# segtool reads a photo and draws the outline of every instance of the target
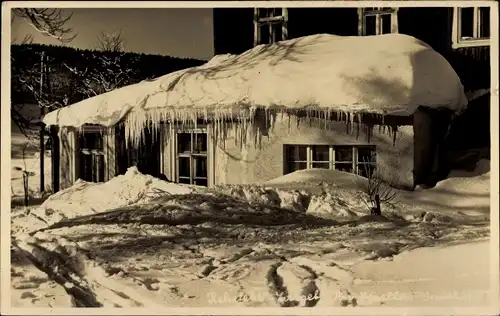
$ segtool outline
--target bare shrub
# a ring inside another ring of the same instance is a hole
[[[381,215],[382,208],[381,205],[385,205],[395,207],[398,203],[396,196],[397,195],[396,191],[392,186],[398,178],[397,177],[393,177],[392,181],[388,182],[383,179],[384,170],[379,166],[374,170],[370,170],[369,165],[363,163],[364,173],[367,177],[367,181],[364,179],[358,174],[358,184],[362,193],[360,197],[369,208],[372,215]]]

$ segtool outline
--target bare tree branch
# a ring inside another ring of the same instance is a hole
[[[127,68],[123,64],[123,54],[111,57],[105,56],[99,56],[97,60],[98,64],[98,67],[86,68],[84,70],[80,70],[65,63],[62,63],[65,67],[79,78],[80,84],[77,88],[79,92],[89,97],[97,96],[97,95],[111,91],[130,83],[133,72],[133,69]]]
[[[17,45],[32,44],[33,42],[33,35],[29,34],[26,34],[23,39],[19,42],[18,43],[17,37],[12,38],[11,40],[11,44],[19,44]]]
[[[67,43],[72,41],[77,35],[72,28],[67,27],[67,23],[72,17],[72,13],[64,17],[61,9],[39,8],[12,8],[13,16],[13,22],[15,17],[19,17],[24,19],[29,24],[39,32],[44,35],[57,39],[62,43]]]
[[[396,199],[397,194],[395,190],[392,186],[397,179],[395,177],[390,183],[385,183],[382,176],[384,171],[380,166],[373,170],[370,169],[370,163],[363,158],[364,164],[363,163],[364,173],[367,178],[367,182],[358,180],[363,196],[359,196],[371,210],[377,209],[382,203],[389,206],[394,207],[399,203]],[[376,210],[380,212],[380,209]]]
[[[113,52],[124,52],[124,42],[121,29],[119,32],[114,32],[110,33],[102,32],[100,34],[97,38],[97,43],[95,47],[97,50]]]

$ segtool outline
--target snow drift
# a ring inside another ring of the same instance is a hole
[[[130,167],[125,174],[113,178],[109,181],[104,183],[93,183],[84,181],[80,179],[72,186],[51,196],[37,209],[33,210],[34,213],[45,220],[49,225],[63,219],[103,212],[115,208],[138,203],[146,203],[151,201],[158,197],[171,194],[187,194],[203,190],[205,188],[188,185],[166,182],[151,176],[140,173],[136,167]]]
[[[256,47],[241,54],[216,56],[205,65],[182,70],[163,76],[151,81],[145,81],[90,98],[50,113],[44,117],[44,124],[79,127],[86,123],[112,126],[127,116],[127,128],[140,128],[145,121],[152,120],[154,125],[161,120],[194,121],[200,118],[225,119],[230,117],[251,118],[256,108],[272,109],[334,111],[353,113],[360,112],[400,115],[411,115],[419,106],[444,107],[458,111],[463,110],[467,102],[460,79],[445,58],[423,42],[410,36],[399,34],[360,37],[356,36],[347,37],[324,34],[319,34]]]

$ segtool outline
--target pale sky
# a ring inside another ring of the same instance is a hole
[[[166,55],[175,57],[192,58],[207,60],[213,57],[213,32],[212,9],[208,8],[193,9],[189,8],[79,8],[75,9],[65,9],[64,13],[73,11],[73,16],[68,25],[79,34],[72,42],[66,45],[83,49],[87,48],[91,49],[95,46],[97,36],[102,32],[122,31],[122,36],[125,42],[125,50],[133,52]],[[27,33],[34,36],[34,43],[61,45],[57,40],[42,35],[22,19],[15,19],[12,26],[12,39],[22,40]]]

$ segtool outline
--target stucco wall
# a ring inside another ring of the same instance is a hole
[[[284,175],[283,150],[283,145],[288,144],[317,145],[342,145],[369,144],[376,145],[377,151],[377,168],[384,173],[384,180],[393,182],[395,186],[408,189],[413,189],[413,126],[399,126],[396,135],[396,142],[393,146],[393,135],[386,126],[385,132],[380,130],[378,124],[373,127],[369,143],[366,131],[361,126],[358,138],[356,123],[351,134],[346,133],[346,124],[342,122],[331,122],[327,123],[323,120],[313,119],[300,119],[300,124],[296,124],[298,118],[278,115],[274,128],[268,132],[268,136],[262,136],[261,144],[256,146],[251,142],[241,148],[235,142],[234,125],[231,129],[224,144],[219,141],[215,148],[214,158],[215,170],[215,184],[241,184],[260,183]]]

